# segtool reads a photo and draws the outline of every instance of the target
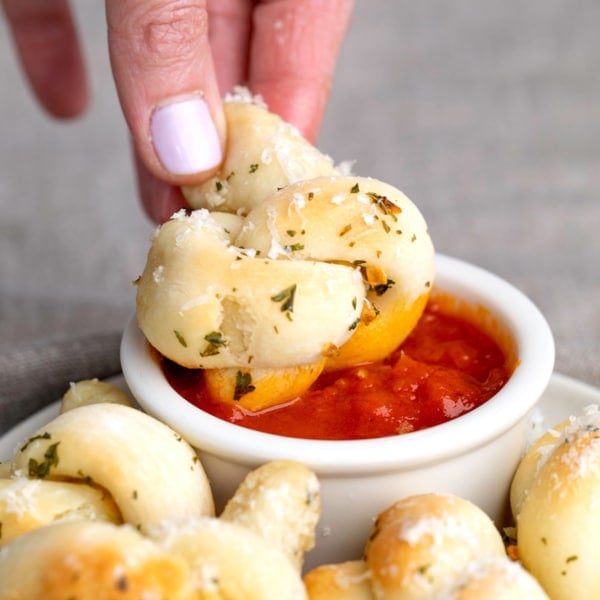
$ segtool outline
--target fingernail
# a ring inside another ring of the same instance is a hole
[[[181,175],[192,174],[210,169],[220,164],[222,157],[222,152],[218,135],[206,103],[200,97],[175,102],[158,107],[153,113],[151,119],[151,133],[154,146],[160,161],[169,172],[175,175]]]

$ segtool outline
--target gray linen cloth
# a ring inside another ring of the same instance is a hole
[[[59,399],[68,388],[69,382],[93,378],[106,378],[120,373],[119,349],[121,332],[111,332],[80,337],[69,337],[53,340],[45,340],[17,351],[0,354],[0,434],[50,403]]]

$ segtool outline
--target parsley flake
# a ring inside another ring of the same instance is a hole
[[[45,440],[50,439],[51,439],[51,435],[49,432],[45,432],[42,434],[36,435],[32,437],[21,447],[20,451],[23,452],[30,444],[39,439]]]
[[[374,291],[375,291],[376,295],[379,296],[383,295],[387,290],[395,284],[395,281],[388,278],[386,282],[387,283],[379,284],[375,285],[370,288]]]
[[[300,251],[304,249],[304,244],[300,243],[294,243],[296,244],[286,245],[283,247],[286,252],[291,252]]]
[[[283,290],[272,296],[271,295],[271,300],[281,304],[280,311],[288,313],[288,318],[290,318],[290,313],[292,313],[294,309],[294,302],[297,286],[298,285],[294,284]]]
[[[175,330],[173,330],[173,332],[178,341],[183,347],[187,348],[187,342],[184,337],[179,331]]]
[[[201,357],[213,356],[219,354],[220,348],[227,345],[227,340],[223,336],[221,332],[217,331],[213,331],[204,336],[204,338],[208,343],[205,349],[201,353]]]
[[[234,392],[234,396],[233,397],[234,401],[239,401],[241,397],[255,390],[256,389],[254,385],[252,385],[252,378],[250,372],[245,372],[237,371],[236,376]]]
[[[60,442],[56,442],[56,443],[49,445],[44,454],[44,460],[40,462],[33,458],[30,458],[28,464],[28,474],[30,477],[34,477],[42,479],[46,477],[49,473],[51,468],[58,465],[59,461],[57,450],[57,448]]]

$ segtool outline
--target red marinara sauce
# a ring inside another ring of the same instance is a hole
[[[308,391],[293,401],[257,412],[251,412],[239,406],[211,400],[204,389],[202,370],[187,369],[162,358],[162,367],[171,386],[182,396],[199,408],[217,417],[247,428],[293,437],[312,439],[345,440],[383,437],[419,430],[448,421],[474,409],[490,398],[505,384],[515,366],[495,340],[470,321],[444,309],[444,303],[430,301],[416,327],[403,344],[384,360],[337,371],[322,374]]]

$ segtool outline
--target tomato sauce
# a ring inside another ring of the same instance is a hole
[[[322,374],[308,391],[293,401],[257,412],[248,411],[237,405],[211,401],[204,388],[202,370],[186,369],[163,358],[162,365],[169,382],[177,392],[197,407],[215,416],[247,428],[299,438],[338,440],[373,438],[395,435],[422,429],[448,421],[472,410],[490,398],[505,384],[514,368],[496,341],[466,319],[444,311],[440,305],[430,301],[415,329],[399,348],[382,361]]]

